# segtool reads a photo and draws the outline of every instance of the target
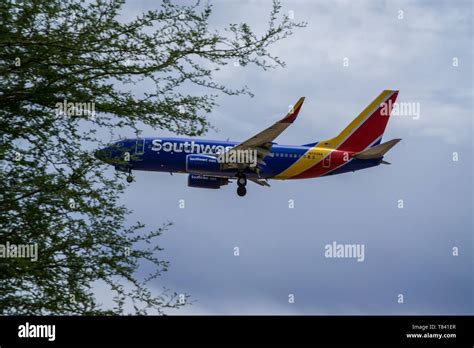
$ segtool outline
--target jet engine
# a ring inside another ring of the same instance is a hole
[[[200,175],[193,174],[189,174],[188,179],[188,186],[190,187],[201,188],[214,189],[218,189],[222,186],[228,184],[228,179],[226,178],[212,177]]]

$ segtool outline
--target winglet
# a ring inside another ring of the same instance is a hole
[[[288,114],[281,120],[280,119],[279,123],[293,123],[297,116],[305,99],[305,97],[301,97],[297,102],[290,110]]]

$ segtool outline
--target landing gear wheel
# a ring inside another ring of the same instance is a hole
[[[237,189],[237,192],[238,196],[242,197],[246,195],[246,191],[247,191],[245,186],[243,186],[239,185]]]
[[[131,168],[128,168],[128,175],[126,179],[126,180],[128,183],[132,183],[133,181],[132,171]]]
[[[247,182],[246,176],[242,174],[242,175],[238,177],[237,182],[239,186],[244,186],[248,183]]]

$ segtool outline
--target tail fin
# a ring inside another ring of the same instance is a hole
[[[392,108],[398,95],[398,91],[390,90],[385,90],[374,100],[336,137],[325,141],[320,142],[319,146],[353,152],[359,152],[364,150],[369,147],[379,144],[386,127]]]

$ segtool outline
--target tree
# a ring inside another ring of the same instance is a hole
[[[165,0],[158,9],[145,12],[127,24],[119,21],[123,0],[97,0],[93,2],[54,0],[3,0],[0,5],[0,123],[1,135],[0,154],[1,164],[0,213],[0,313],[5,314],[83,314],[162,313],[165,309],[179,307],[184,304],[176,293],[165,289],[159,295],[148,289],[148,282],[167,270],[168,262],[160,259],[156,238],[171,225],[167,222],[149,231],[140,222],[130,223],[127,218],[131,211],[117,202],[125,187],[117,173],[112,177],[103,172],[103,165],[91,154],[105,142],[97,137],[97,129],[108,129],[112,134],[123,127],[131,127],[138,132],[140,124],[188,135],[204,134],[210,126],[204,115],[211,112],[218,94],[252,94],[246,86],[234,91],[214,81],[213,75],[221,66],[238,61],[241,66],[252,64],[265,69],[285,65],[282,61],[269,53],[268,46],[292,34],[292,28],[305,26],[280,14],[281,6],[277,0],[272,5],[267,31],[258,37],[246,23],[230,24],[223,33],[209,29],[208,23],[212,10],[212,5],[177,5]],[[105,308],[96,301],[94,287],[103,282],[114,295],[115,308]],[[5,254],[13,249],[36,245],[38,249],[38,261]],[[134,85],[146,80],[153,81],[156,90],[142,95],[133,92]],[[200,95],[180,93],[185,83],[200,87]],[[155,270],[146,277],[138,277],[137,272],[147,261]]]

